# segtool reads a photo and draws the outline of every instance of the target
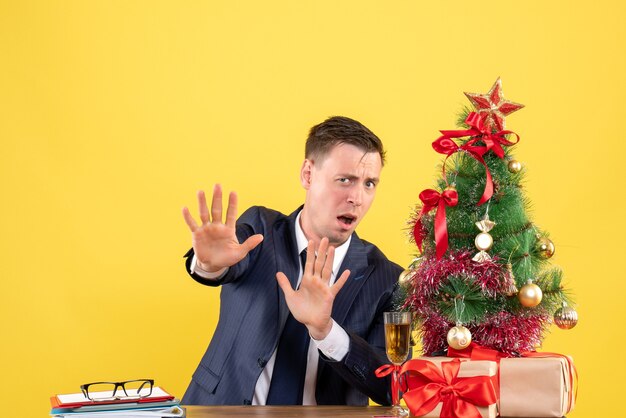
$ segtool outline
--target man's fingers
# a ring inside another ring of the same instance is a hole
[[[198,227],[197,223],[196,222],[191,215],[187,207],[183,207],[182,212],[186,223],[191,231],[192,232],[194,232]]]
[[[246,254],[250,252],[252,250],[263,241],[263,235],[259,234],[256,234],[251,236],[242,244],[241,245]]]
[[[222,190],[220,185],[216,184],[214,187],[212,200],[211,211],[211,218],[212,223],[222,223]]]
[[[226,225],[230,227],[234,228],[236,224],[237,212],[237,194],[234,192],[230,192],[228,205],[226,217]]]
[[[320,240],[319,246],[317,250],[317,255],[315,265],[314,274],[319,274],[320,277],[322,277],[324,267],[326,263],[328,246],[328,238],[325,237]]]
[[[290,297],[294,292],[294,291],[291,286],[291,284],[285,274],[281,272],[277,272],[276,275],[277,280],[279,285],[283,291],[285,295],[286,298]]]
[[[197,194],[198,201],[199,213],[202,224],[206,224],[209,220],[208,207],[207,208],[206,197],[204,191],[200,190]]]
[[[309,239],[307,246],[307,253],[305,266],[303,268],[303,280],[306,274],[307,278],[308,277],[312,276],[314,272],[313,269],[316,260],[315,255],[315,250],[313,241]]]
[[[336,296],[346,282],[350,274],[350,270],[345,270],[342,274],[330,288],[332,293],[333,293],[333,296]]]
[[[334,257],[335,249],[333,246],[329,246],[327,252],[325,263],[322,270],[321,274],[321,278],[325,280],[326,281],[330,281],[330,280],[332,273]]]

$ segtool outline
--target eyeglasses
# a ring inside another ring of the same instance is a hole
[[[85,397],[93,401],[106,401],[128,399],[139,399],[147,397],[151,395],[154,383],[154,379],[139,379],[120,382],[95,382],[81,385],[80,388]],[[121,387],[121,391],[117,390]]]

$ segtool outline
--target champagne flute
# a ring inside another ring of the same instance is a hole
[[[407,359],[409,354],[410,344],[411,316],[411,312],[384,312],[385,337],[386,353],[389,360],[396,366],[402,365]],[[400,404],[400,390],[398,378],[398,371],[394,369],[392,377],[392,400],[393,404],[391,412],[394,416],[405,416],[409,414]]]

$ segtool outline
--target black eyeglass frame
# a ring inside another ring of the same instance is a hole
[[[119,382],[93,382],[81,385],[80,387],[81,391],[86,398],[93,401],[107,401],[129,399],[140,399],[145,398],[151,395],[154,384],[154,379],[136,379]],[[113,391],[110,397],[92,399],[89,393],[89,387],[93,385],[98,385],[100,384],[107,384],[114,387]],[[149,387],[149,393],[142,395],[128,395],[125,385],[129,383],[133,383],[135,382],[143,382],[137,390],[138,394],[144,387]],[[116,395],[118,390],[121,386],[124,396]]]

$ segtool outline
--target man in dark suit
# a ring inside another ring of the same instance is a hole
[[[198,192],[200,224],[195,221],[186,207],[183,216],[192,233],[193,248],[186,254],[186,266],[192,277],[200,283],[211,286],[222,286],[219,321],[211,342],[196,371],[182,401],[186,404],[332,404],[366,405],[368,397],[381,404],[390,404],[389,381],[375,377],[374,371],[385,362],[383,312],[393,309],[393,295],[402,268],[388,260],[377,247],[359,238],[354,231],[373,201],[384,161],[384,150],[379,138],[359,122],[345,117],[333,117],[312,128],[308,138],[300,178],[306,193],[304,205],[288,216],[263,207],[251,207],[237,220],[237,196],[230,192],[226,220],[222,223],[222,191],[218,184],[214,188],[210,214],[204,193]]]

